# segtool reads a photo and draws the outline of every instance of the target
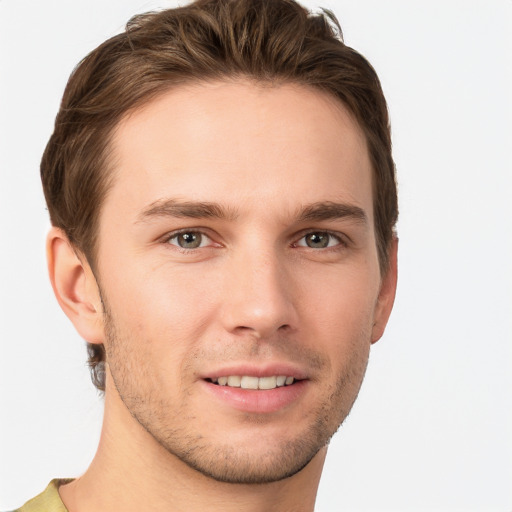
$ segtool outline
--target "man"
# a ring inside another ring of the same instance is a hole
[[[331,13],[313,16],[289,0],[203,0],[186,7],[135,17],[125,32],[105,42],[82,61],[70,78],[40,170],[52,224],[47,244],[50,279],[58,302],[87,344],[94,384],[105,392],[105,415],[100,445],[90,468],[78,479],[53,481],[45,492],[19,510],[98,511],[116,510],[229,511],[312,511],[329,440],[347,416],[361,386],[371,344],[381,338],[393,305],[396,282],[396,237],[397,199],[386,105],[376,74],[364,58],[340,42],[337,22]]]

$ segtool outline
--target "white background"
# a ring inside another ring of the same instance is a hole
[[[328,0],[320,4],[333,9],[340,19],[347,44],[361,51],[376,67],[389,101],[400,190],[400,279],[396,305],[386,335],[372,350],[367,376],[354,410],[333,441],[319,492],[317,511],[512,511],[512,117],[512,0]],[[0,0],[0,509],[14,508],[42,490],[51,478],[76,476],[85,470],[94,453],[100,429],[102,403],[89,380],[84,345],[56,304],[46,275],[43,243],[48,223],[37,170],[68,75],[78,60],[109,36],[120,31],[131,14],[174,4],[136,0],[43,1]]]

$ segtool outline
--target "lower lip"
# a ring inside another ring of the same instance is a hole
[[[254,390],[231,387],[214,384],[208,381],[203,381],[207,391],[219,400],[231,407],[240,411],[252,413],[258,413],[262,414],[275,412],[288,407],[298,400],[305,393],[307,386],[307,380],[300,380],[288,386],[279,387],[269,390]]]

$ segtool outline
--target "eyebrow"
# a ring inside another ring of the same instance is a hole
[[[234,221],[238,216],[237,210],[231,208],[227,208],[215,202],[208,202],[180,201],[176,199],[161,199],[152,203],[139,214],[137,218],[137,222],[145,222],[154,218],[163,217],[192,218],[197,219],[210,218]],[[347,218],[362,224],[368,224],[368,218],[364,210],[356,205],[328,201],[326,202],[318,202],[307,205],[299,209],[296,218],[298,222],[319,221],[340,219]]]
[[[205,218],[211,218],[231,220],[236,219],[237,215],[236,211],[224,207],[217,203],[209,202],[204,202],[180,201],[176,199],[162,199],[152,203],[138,215],[137,222],[143,222],[148,221],[152,218],[161,217],[194,218],[198,219]]]
[[[365,211],[358,206],[346,203],[330,202],[318,202],[305,206],[299,213],[298,218],[300,222],[313,221],[333,220],[347,218],[362,224],[368,224],[368,218]]]

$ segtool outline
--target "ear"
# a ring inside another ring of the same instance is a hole
[[[389,253],[389,264],[386,273],[382,278],[381,282],[381,286],[375,309],[371,343],[375,343],[381,338],[383,334],[393,307],[396,292],[397,282],[397,263],[398,241],[398,237],[393,237]]]
[[[85,257],[79,257],[66,235],[60,228],[52,227],[47,237],[47,257],[49,276],[57,300],[62,309],[71,321],[82,338],[90,343],[97,344],[103,343],[104,338],[102,306],[99,290],[95,277]]]

